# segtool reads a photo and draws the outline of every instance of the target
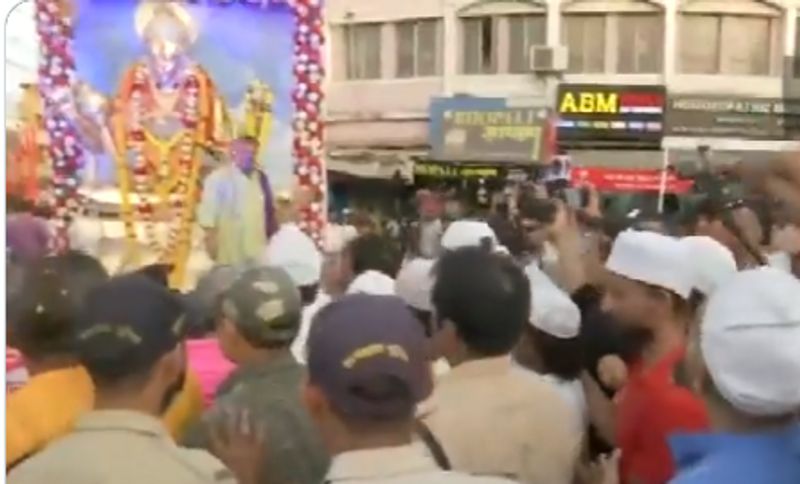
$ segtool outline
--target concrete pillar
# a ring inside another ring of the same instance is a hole
[[[457,7],[454,2],[445,0],[444,4],[443,33],[443,96],[453,96],[455,81],[458,75],[460,51],[461,43],[457,12]]]
[[[561,0],[548,0],[546,14],[546,42],[548,46],[556,46],[561,45]]]
[[[796,55],[795,48],[795,43],[797,31],[797,22],[798,6],[787,6],[784,11],[784,24],[783,33],[784,31],[783,53],[784,57],[792,57]]]
[[[662,4],[664,15],[664,41],[663,64],[663,79],[664,85],[669,85],[677,72],[679,50],[678,47],[678,17],[677,2],[671,1],[667,1]]]

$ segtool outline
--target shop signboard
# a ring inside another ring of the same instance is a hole
[[[434,163],[416,162],[414,168],[414,175],[416,176],[446,179],[467,179],[471,178],[476,179],[496,178],[502,175],[502,171],[496,166],[459,165],[442,163]]]
[[[628,86],[624,85],[562,84],[558,87],[557,102],[557,140],[560,148],[565,149],[598,148],[641,149],[660,149],[663,133],[664,109],[666,94],[664,86],[657,85]]]
[[[683,137],[733,138],[755,140],[800,140],[800,100],[788,100],[780,98],[754,98],[687,95],[669,96],[666,117],[666,136]]]
[[[573,185],[578,186],[590,185],[603,192],[656,192],[661,190],[663,184],[666,193],[674,193],[679,194],[689,192],[695,183],[691,180],[679,178],[676,173],[671,172],[664,174],[661,170],[651,169],[619,169],[583,167],[571,170],[571,181]]]
[[[431,142],[433,158],[440,161],[516,164],[528,164],[541,161],[546,157],[548,140],[549,112],[546,108],[511,108],[503,106],[474,106],[462,108],[458,106],[452,106],[432,113],[432,123],[435,116],[439,116],[437,121],[442,130],[438,133],[431,132]]]

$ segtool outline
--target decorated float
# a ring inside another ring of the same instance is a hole
[[[52,167],[51,192],[57,228],[56,251],[69,249],[69,224],[87,205],[111,206],[124,227],[127,260],[138,260],[144,252],[156,255],[157,261],[174,265],[172,284],[180,286],[193,243],[196,213],[205,175],[227,159],[227,144],[234,138],[245,135],[259,141],[258,161],[278,193],[300,187],[312,195],[300,214],[300,225],[319,242],[325,222],[325,177],[321,107],[323,99],[323,20],[320,0],[205,0],[167,2],[155,0],[35,0],[37,29],[42,47],[38,86],[43,102],[42,125],[49,140],[47,156]]]

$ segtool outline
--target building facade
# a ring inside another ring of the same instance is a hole
[[[329,52],[330,66],[327,104],[329,168],[369,177],[381,177],[407,168],[409,159],[424,157],[428,150],[429,106],[433,98],[463,95],[506,99],[508,107],[555,106],[558,84],[613,86],[663,86],[670,97],[727,97],[733,100],[779,100],[791,94],[800,71],[793,58],[798,47],[798,0],[410,0],[328,0]],[[723,131],[705,133],[701,128],[686,135],[666,132],[662,144],[676,157],[705,145],[716,151],[778,151],[799,148],[798,142],[771,136],[719,135]],[[628,166],[658,165],[664,156],[659,151],[570,149],[570,156],[585,164]],[[564,71],[541,76],[530,69],[531,46],[566,47],[567,61]]]

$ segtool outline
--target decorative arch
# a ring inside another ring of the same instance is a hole
[[[546,9],[549,3],[545,0],[476,0],[461,6],[456,9],[456,15],[463,16],[479,13],[484,7],[498,5],[504,5],[512,8],[515,6],[519,8]]]

